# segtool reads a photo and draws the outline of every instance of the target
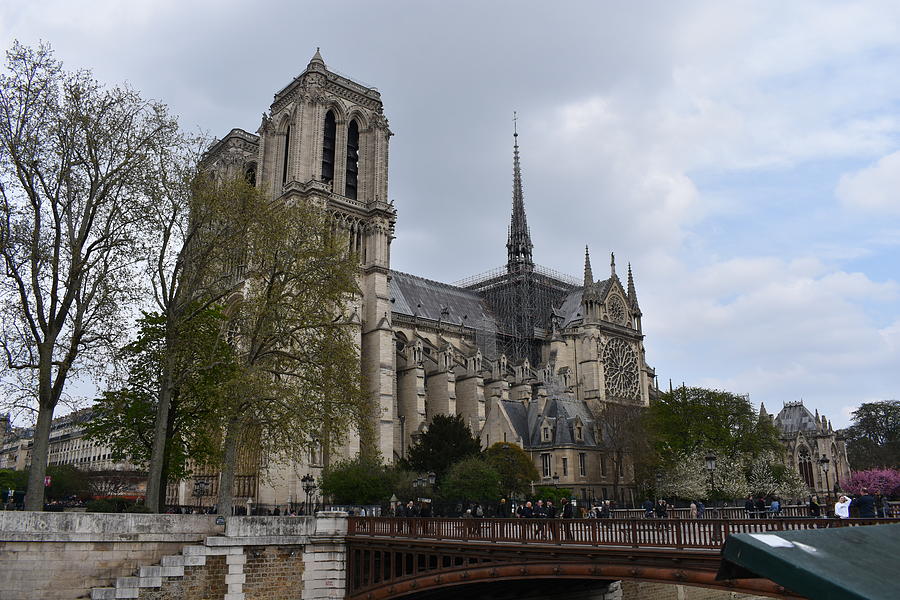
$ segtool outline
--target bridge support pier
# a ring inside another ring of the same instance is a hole
[[[316,514],[315,534],[309,537],[309,542],[303,549],[303,560],[304,564],[302,600],[340,600],[345,597],[346,591],[347,558],[346,554],[345,537],[347,533],[347,514],[343,512],[322,511]]]

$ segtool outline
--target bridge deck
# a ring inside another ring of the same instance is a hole
[[[508,545],[540,544],[590,546],[642,547],[707,550],[719,550],[725,538],[730,534],[814,529],[900,522],[900,519],[848,519],[844,520],[803,518],[738,519],[491,519],[404,518],[385,517],[355,517],[349,519],[347,535],[351,537],[484,542]]]

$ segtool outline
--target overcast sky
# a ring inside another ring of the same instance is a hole
[[[802,400],[843,426],[859,402],[898,398],[900,353],[900,2],[881,2],[545,2],[319,2],[140,0],[0,2],[2,43],[49,41],[68,68],[87,67],[104,83],[128,82],[147,96],[166,101],[185,127],[221,136],[234,127],[255,131],[274,94],[303,70],[318,46],[329,67],[380,90],[392,131],[389,192],[399,211],[392,268],[448,283],[504,264],[512,185],[512,112],[518,111],[526,207],[538,264],[581,277],[585,244],[590,245],[595,276],[603,275],[614,250],[620,274],[632,262],[642,309],[648,360],[665,386],[669,380],[745,393],[775,411],[786,401]]]

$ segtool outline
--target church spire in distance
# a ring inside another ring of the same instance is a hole
[[[532,244],[525,214],[519,154],[516,114],[514,112],[514,171],[512,212],[507,244],[508,254],[507,272],[524,270],[532,271],[534,266],[532,255]]]

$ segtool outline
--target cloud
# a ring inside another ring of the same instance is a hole
[[[841,177],[836,190],[836,195],[845,206],[866,211],[883,213],[900,214],[900,150],[887,155],[878,160],[875,164],[852,173],[845,174]]]

